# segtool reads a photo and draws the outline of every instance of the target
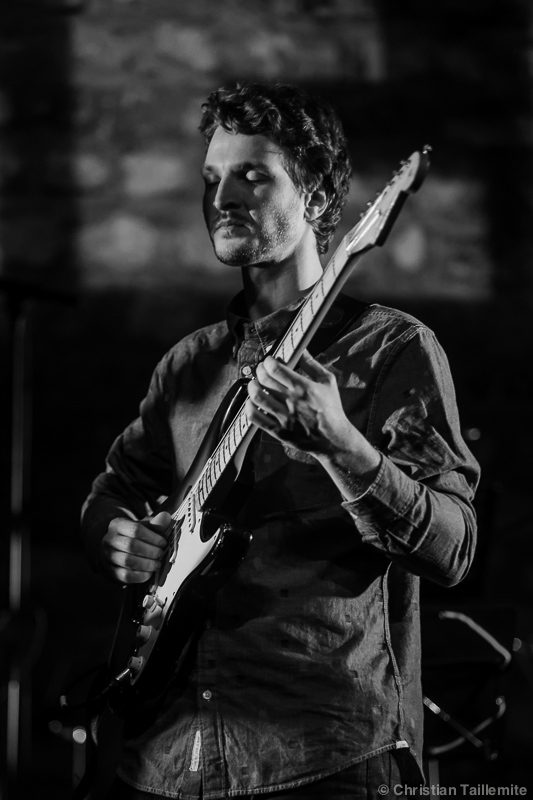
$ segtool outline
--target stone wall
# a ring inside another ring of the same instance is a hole
[[[528,87],[524,32],[527,4],[506,4],[494,2],[461,9],[442,1],[434,14],[415,2],[399,17],[393,3],[374,3],[369,0],[325,2],[237,0],[216,5],[210,0],[181,4],[157,0],[107,1],[41,0],[4,11],[4,78],[0,106],[3,129],[3,198],[1,249],[4,272],[93,289],[124,286],[137,288],[225,284],[226,280],[212,254],[199,212],[202,145],[196,129],[202,100],[213,87],[238,78],[294,81],[337,99],[354,148],[355,173],[350,202],[339,235],[351,227],[357,214],[388,178],[400,159],[429,141],[434,147],[434,166],[421,195],[410,204],[388,249],[374,256],[356,284],[360,294],[484,300],[490,295],[494,259],[490,245],[490,180],[485,159],[491,149],[518,144],[529,146],[531,118],[522,98]]]

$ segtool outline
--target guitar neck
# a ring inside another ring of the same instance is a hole
[[[368,204],[367,211],[361,214],[359,222],[343,238],[319,279],[312,289],[287,330],[271,352],[273,356],[291,368],[295,367],[302,353],[316,332],[359,258],[369,249],[384,242],[408,194],[417,190],[424,178],[429,164],[428,154],[430,149],[427,145],[421,153],[415,151],[407,161],[403,162],[391,180],[373,203]],[[241,448],[248,444],[256,429],[248,420],[243,403],[206,464],[188,496],[189,510],[205,507],[223,472]]]
[[[360,254],[348,256],[346,247],[344,238],[328,263],[321,276],[310,292],[288,329],[274,349],[271,354],[289,367],[295,367],[302,353],[317,331],[350,274]]]
[[[321,277],[314,286],[284,335],[272,351],[272,355],[291,367],[295,366],[303,351],[313,337],[348,277],[358,256],[347,257],[344,238],[328,263]],[[257,428],[248,420],[243,403],[219,443],[205,465],[191,493],[195,495],[195,504],[200,508],[208,504],[209,497],[225,469],[232,460],[240,447],[247,444]]]

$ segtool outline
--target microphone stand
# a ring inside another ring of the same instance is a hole
[[[9,574],[7,611],[0,613],[0,638],[5,660],[2,671],[5,687],[3,691],[6,710],[4,728],[4,783],[1,800],[14,800],[18,797],[22,798],[21,778],[30,765],[32,724],[31,665],[41,645],[44,632],[44,615],[31,609],[30,595],[31,553],[29,517],[29,489],[31,450],[32,383],[31,363],[30,314],[32,304],[37,301],[65,304],[73,303],[74,295],[37,286],[7,277],[0,277],[0,293],[5,294],[8,318],[9,351],[8,388],[11,404],[9,414],[10,419],[9,530]]]

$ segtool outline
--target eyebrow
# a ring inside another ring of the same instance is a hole
[[[232,166],[235,171],[242,171],[254,169],[265,171],[270,173],[272,171],[270,166],[264,162],[258,161],[248,161],[244,162],[240,162]],[[216,166],[205,163],[202,167],[202,173],[206,172],[210,172],[216,170]]]

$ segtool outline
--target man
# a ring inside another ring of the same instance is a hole
[[[222,263],[242,269],[243,291],[230,304],[227,321],[202,328],[175,345],[157,367],[138,419],[117,439],[85,505],[82,528],[94,565],[117,581],[130,584],[146,582],[162,563],[170,517],[162,511],[148,523],[141,520],[183,477],[226,390],[241,376],[250,376],[246,414],[259,430],[248,452],[245,468],[253,483],[239,518],[254,534],[248,555],[215,596],[192,660],[186,687],[169,691],[155,723],[127,738],[112,797],[220,798],[258,796],[305,799],[378,797],[378,787],[420,782],[422,718],[418,597],[419,575],[451,586],[465,575],[473,557],[476,524],[471,502],[478,477],[477,466],[461,437],[453,387],[445,356],[431,331],[406,314],[381,306],[342,302],[334,306],[296,371],[267,355],[322,272],[320,254],[327,250],[348,190],[350,167],[342,126],[331,109],[289,86],[244,85],[215,91],[204,106],[201,128],[206,138],[204,215],[216,255]]]

